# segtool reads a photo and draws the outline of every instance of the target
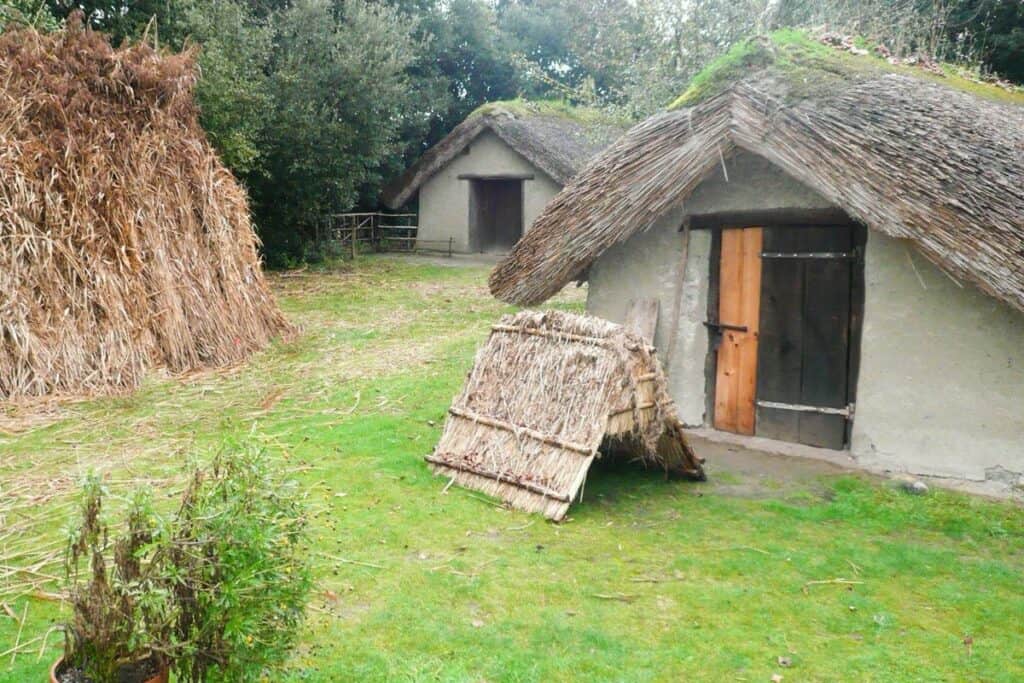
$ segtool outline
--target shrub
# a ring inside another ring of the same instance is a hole
[[[124,674],[124,668],[142,662],[172,668],[182,683],[217,681],[245,682],[258,680],[287,657],[296,640],[311,585],[305,536],[306,518],[304,498],[296,483],[274,477],[264,451],[252,445],[225,448],[208,468],[193,467],[177,512],[165,519],[154,511],[150,490],[142,488],[130,497],[124,530],[114,540],[101,513],[105,492],[98,478],[90,476],[84,485],[80,521],[69,532],[65,572],[71,588],[72,617],[66,628],[65,663],[88,681],[114,681]],[[87,579],[81,568],[88,564]]]
[[[174,611],[160,565],[143,559],[150,558],[165,538],[160,518],[153,512],[149,490],[138,490],[129,501],[126,530],[111,544],[109,526],[102,516],[102,502],[105,492],[98,478],[90,475],[83,487],[80,522],[69,530],[65,567],[66,577],[72,586],[71,595],[72,618],[65,628],[64,665],[75,669],[92,681],[117,681],[122,668],[152,659],[155,666],[165,664]],[[88,566],[88,579],[83,579],[83,565]]]
[[[293,481],[282,482],[273,477],[263,452],[254,446],[222,451],[209,470],[195,469],[176,518],[169,560],[173,573],[175,600],[178,610],[175,634],[179,653],[173,666],[181,681],[253,681],[286,658],[297,636],[311,584],[304,533],[307,520],[301,493]]]

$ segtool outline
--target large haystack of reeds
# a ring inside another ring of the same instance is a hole
[[[703,479],[701,462],[686,443],[655,352],[636,333],[596,317],[555,311],[541,312],[526,311],[502,318],[479,353],[464,388],[452,403],[440,442],[427,459],[434,471],[464,485],[504,499],[514,507],[560,520],[582,490],[590,464],[603,453],[625,453],[667,472]]]
[[[173,372],[237,362],[289,329],[263,279],[245,193],[215,155],[198,124],[191,90],[197,74],[192,54],[160,55],[145,44],[114,50],[103,36],[86,29],[73,17],[66,31],[47,36],[25,29],[0,35],[0,400],[52,394],[106,392],[134,387],[148,368],[161,367]]]

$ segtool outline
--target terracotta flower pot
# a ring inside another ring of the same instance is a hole
[[[163,667],[158,673],[141,683],[168,683],[169,679],[169,671],[167,667]],[[63,658],[59,658],[54,663],[50,671],[50,683],[60,683],[59,674],[63,662]]]

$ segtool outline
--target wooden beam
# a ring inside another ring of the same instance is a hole
[[[659,303],[657,299],[651,298],[641,298],[630,302],[626,315],[624,326],[639,334],[646,343],[653,344],[659,315]]]
[[[825,225],[847,226],[854,222],[843,210],[836,208],[808,209],[785,208],[764,210],[724,212],[692,215],[688,217],[686,224],[691,229],[725,229],[758,226],[771,227],[776,225],[795,227],[806,225],[820,226]]]
[[[441,457],[430,455],[426,455],[425,460],[435,465],[471,474],[511,485],[554,500],[567,503],[572,499],[567,495],[546,487],[512,477],[506,476],[464,463],[456,463],[450,462]]]
[[[535,174],[517,174],[513,173],[503,174],[475,174],[467,173],[465,174],[460,174],[456,177],[460,180],[535,180]]]
[[[526,427],[520,426],[509,422],[486,416],[453,406],[448,410],[451,415],[516,434],[521,434],[546,444],[565,450],[573,451],[586,456],[592,455],[596,449],[566,441],[557,438]]]
[[[607,338],[593,337],[560,332],[549,331],[536,328],[526,328],[514,326],[495,324],[491,329],[495,332],[523,334],[546,337],[562,341],[571,341],[609,348],[615,345]],[[639,350],[640,346],[632,344],[626,344],[627,350]],[[656,351],[655,346],[645,345],[648,352],[652,353]]]

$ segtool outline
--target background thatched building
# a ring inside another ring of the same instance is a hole
[[[492,103],[479,108],[383,191],[382,203],[396,210],[418,196],[418,238],[430,242],[442,242],[451,238],[456,252],[508,252],[552,197],[595,155],[624,132],[626,127],[590,111],[547,102],[531,103],[514,101]]]
[[[661,306],[656,338],[683,421],[724,431],[847,451],[866,466],[937,475],[1014,481],[1024,468],[1024,97],[1003,90],[832,49],[799,34],[785,33],[744,43],[700,76],[674,108],[637,126],[601,155],[551,202],[528,234],[491,275],[491,292],[505,301],[536,305],[574,278],[589,277],[588,311],[615,320],[623,319],[630,301],[653,297]]]
[[[114,50],[101,35],[83,29],[73,16],[66,32],[44,36],[29,30],[9,31],[0,36],[0,304],[0,399],[53,394],[116,390],[136,386],[147,367],[163,367],[173,372],[237,362],[288,328],[263,280],[245,193],[218,160],[198,124],[191,92],[197,73],[191,54],[162,56],[143,45]]]

